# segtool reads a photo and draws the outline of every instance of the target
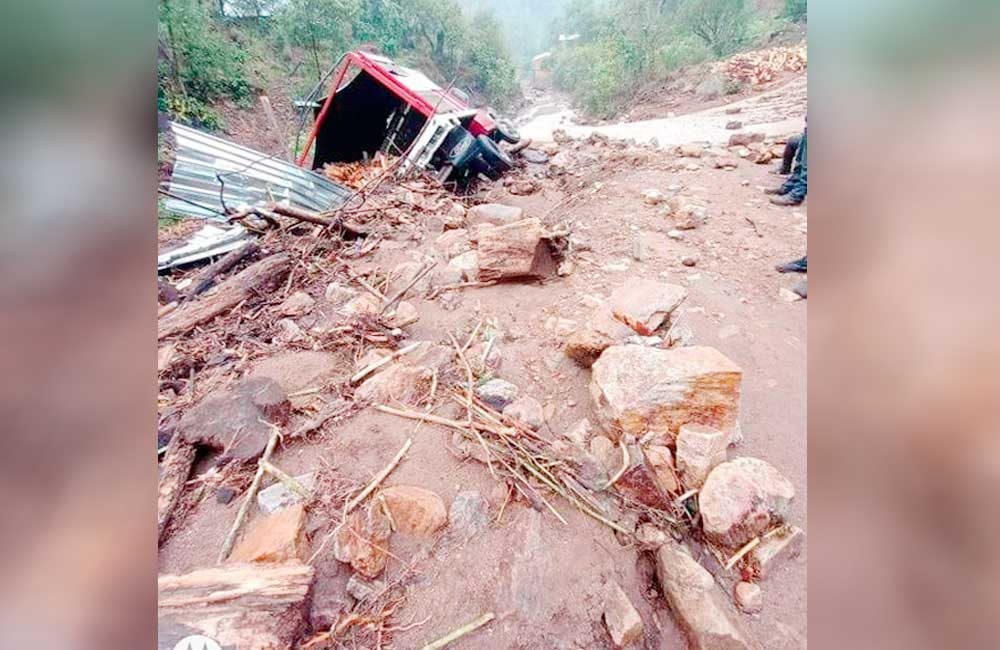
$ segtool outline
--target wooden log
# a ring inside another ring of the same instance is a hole
[[[212,265],[206,267],[192,283],[190,288],[184,296],[184,300],[190,300],[210,288],[217,276],[230,270],[242,259],[259,252],[259,246],[251,241],[241,247],[228,253]]]
[[[158,541],[162,543],[166,527],[170,520],[173,511],[183,491],[183,487],[189,476],[195,459],[196,447],[183,439],[181,435],[175,434],[168,445],[161,466],[161,470],[158,485]]]
[[[233,564],[197,570],[183,575],[161,575],[158,579],[158,612],[160,637],[172,630],[193,629],[215,640],[223,647],[231,647],[243,650],[269,650],[294,647],[304,627],[307,614],[306,602],[314,574],[313,567],[297,562],[279,564]]]
[[[292,260],[288,253],[279,253],[265,258],[249,266],[242,271],[219,284],[213,292],[206,294],[197,300],[188,301],[159,320],[158,327],[158,340],[177,334],[183,333],[233,308],[257,292],[265,292],[269,289],[277,287],[290,267]]]
[[[478,234],[478,280],[485,282],[502,279],[524,277],[543,277],[554,273],[556,265],[550,253],[544,230],[540,220],[536,218],[531,218],[500,226],[481,225]]]

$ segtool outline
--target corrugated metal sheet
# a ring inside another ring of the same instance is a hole
[[[169,197],[166,202],[166,209],[179,214],[223,220],[223,206],[220,200],[220,188],[224,185],[225,205],[232,209],[247,205],[261,205],[270,201],[316,211],[324,211],[335,207],[350,195],[350,190],[314,172],[300,168],[291,163],[204,133],[171,121],[170,126],[175,138],[175,159],[169,190],[177,198]],[[220,184],[217,174],[222,174],[224,184]]]
[[[250,232],[238,225],[228,228],[222,228],[206,223],[199,231],[195,232],[185,245],[180,246],[158,256],[158,271],[162,271],[170,268],[221,255],[246,245],[252,236]]]

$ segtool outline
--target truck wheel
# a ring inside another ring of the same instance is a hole
[[[512,123],[506,120],[502,120],[497,122],[494,132],[494,138],[498,141],[502,140],[512,144],[517,144],[521,138],[519,133]]]
[[[455,142],[448,154],[448,162],[457,169],[462,169],[468,166],[479,152],[479,145],[476,139],[464,128],[459,127],[455,130],[460,132],[455,134]]]
[[[484,160],[492,167],[501,173],[508,171],[512,168],[514,164],[512,158],[505,152],[500,149],[496,143],[484,135],[480,135],[477,139],[480,146],[480,153]]]
[[[480,154],[473,159],[471,167],[475,172],[483,175],[493,181],[499,180],[503,173],[493,166],[485,159],[484,155]]]

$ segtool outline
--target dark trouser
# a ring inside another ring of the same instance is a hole
[[[793,162],[796,157],[797,152],[802,139],[802,135],[794,135],[788,138],[784,149],[782,162],[780,170],[780,174],[785,175],[789,174],[792,169]]]
[[[787,194],[790,198],[800,201],[806,197],[807,191],[807,131],[804,131],[795,158],[796,165],[794,170],[791,175],[782,186],[781,190],[781,194]]]

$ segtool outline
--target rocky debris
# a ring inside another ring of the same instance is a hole
[[[538,164],[543,164],[549,161],[549,156],[545,152],[530,148],[525,148],[520,153],[521,157],[529,163]]]
[[[555,274],[557,263],[553,256],[546,233],[539,219],[530,218],[501,226],[482,225],[478,231],[478,280],[486,281],[515,278],[539,278]]]
[[[726,123],[725,128],[728,130],[738,130],[743,128],[743,123],[737,120],[733,120]]]
[[[384,591],[386,584],[384,580],[369,580],[360,575],[355,572],[348,580],[346,587],[347,593],[357,601],[362,602],[371,599]]]
[[[572,260],[565,259],[557,266],[557,275],[561,277],[565,277],[571,275],[574,271],[576,267]]]
[[[726,91],[726,80],[724,76],[715,72],[711,72],[698,84],[694,91],[696,96],[700,99],[705,100],[712,100],[724,95]]]
[[[786,302],[791,303],[796,302],[803,299],[802,296],[782,286],[779,290],[779,297]]]
[[[688,255],[683,257],[681,261],[683,265],[689,267],[695,267],[698,261],[698,257],[693,255]]]
[[[697,158],[701,158],[704,152],[704,148],[694,145],[680,145],[677,150],[678,155],[682,157]]]
[[[758,546],[753,549],[749,555],[749,562],[756,577],[762,579],[768,577],[776,567],[786,560],[794,558],[800,554],[804,544],[805,534],[801,528],[793,525],[787,525],[777,529],[763,538]]]
[[[621,342],[636,333],[646,336],[669,329],[671,315],[687,296],[687,290],[678,285],[667,284],[651,280],[644,279],[629,281],[615,289],[607,300],[597,305],[586,326],[569,337],[566,342],[564,350],[565,354],[582,366],[589,367],[608,347]]]
[[[428,395],[433,381],[434,372],[428,367],[411,365],[405,362],[398,360],[387,364],[376,374],[370,376],[355,390],[355,400],[373,403],[389,403],[398,401],[407,404],[415,404]]]
[[[718,156],[713,159],[713,166],[718,169],[734,170],[739,167],[739,158],[734,156],[727,155],[725,156]]]
[[[794,486],[775,468],[765,461],[755,458],[743,457],[719,464],[709,474],[697,497],[705,534],[710,540],[724,546],[737,548],[763,533],[784,516],[795,493]]]
[[[522,220],[523,216],[523,209],[517,207],[494,203],[488,203],[475,206],[469,209],[467,215],[467,225],[490,224],[500,226],[510,224]]]
[[[642,192],[643,201],[648,205],[658,205],[665,202],[667,198],[660,190],[654,189],[647,189]]]
[[[334,305],[340,305],[357,296],[358,292],[353,289],[336,282],[331,282],[326,287],[324,293],[324,297],[326,301]]]
[[[365,292],[357,295],[342,306],[340,310],[344,317],[351,319],[363,316],[374,316],[379,314],[383,305],[378,298],[369,293]],[[396,286],[401,285],[397,281]]]
[[[229,487],[223,486],[216,489],[216,498],[217,502],[224,505],[232,502],[236,495],[236,491]]]
[[[701,166],[697,164],[692,162],[693,163],[688,163],[684,166],[684,170],[693,172],[701,170]]]
[[[392,296],[408,286],[425,270],[426,263],[416,261],[408,261],[398,265],[389,273],[389,281],[385,296]],[[430,287],[430,278],[426,274],[409,289],[412,295],[419,295],[427,292]],[[379,312],[383,306],[372,296],[378,308],[375,313]]]
[[[467,216],[467,208],[457,201],[453,201],[444,215],[444,225],[446,229],[456,229],[463,228],[465,224]]]
[[[710,472],[718,465],[726,461],[726,454],[729,441],[728,436],[720,430],[708,426],[693,424],[685,424],[680,427],[676,440],[676,452],[677,468],[684,486],[689,489],[701,487]]]
[[[660,478],[637,444],[626,444],[629,460],[629,466],[614,485],[618,491],[643,504],[656,508],[662,508],[671,501],[671,495],[660,482]]]
[[[540,182],[532,178],[522,179],[517,179],[511,178],[505,180],[505,185],[511,195],[522,196],[534,194],[541,190],[542,186]]]
[[[474,281],[478,275],[479,269],[478,259],[480,254],[475,250],[469,250],[453,258],[449,261],[448,268],[451,273],[448,278],[453,280],[456,270],[460,281]]]
[[[746,146],[751,143],[764,141],[765,136],[763,133],[757,132],[743,132],[739,133],[735,133],[731,135],[728,144],[729,147],[735,147]]]
[[[405,301],[401,301],[397,305],[393,312],[389,316],[389,322],[392,327],[400,328],[415,323],[419,320],[419,314],[414,306],[410,303]]]
[[[461,228],[460,229],[448,230],[438,236],[435,240],[435,247],[439,250],[446,256],[450,258],[456,257],[471,249],[471,244],[468,230]]]
[[[414,486],[394,486],[381,490],[379,498],[384,501],[391,515],[396,531],[422,537],[429,536],[444,527],[448,521],[447,509],[441,497],[432,491]]]
[[[568,429],[564,431],[563,435],[572,443],[581,447],[586,447],[590,438],[593,434],[593,430],[591,422],[584,417]]]
[[[734,600],[741,611],[749,614],[759,612],[762,607],[762,595],[761,588],[756,584],[749,582],[741,581],[736,584],[734,588]]]
[[[304,507],[300,505],[295,505],[261,518],[249,527],[245,535],[233,549],[229,557],[229,562],[251,562],[280,563],[295,559],[305,562],[307,558],[307,542],[304,528],[306,517]]]
[[[272,338],[272,342],[278,345],[286,345],[292,342],[303,339],[305,335],[301,327],[294,321],[288,318],[282,318],[275,322],[278,331]]]
[[[302,501],[302,497],[291,491],[281,481],[257,492],[257,502],[261,510],[267,513],[274,513]],[[308,490],[312,490],[315,485],[315,473],[312,472],[293,477],[300,485]]]
[[[265,650],[295,647],[305,626],[309,595],[314,575],[313,567],[297,562],[278,564],[229,564],[201,569],[182,575],[159,575],[158,580],[158,635],[161,641],[178,629],[183,629],[177,640],[195,632],[209,636],[223,647],[250,650]]]
[[[636,541],[641,551],[656,551],[670,539],[666,533],[649,522],[644,522],[637,527],[635,535]]]
[[[672,493],[678,493],[679,486],[677,480],[672,454],[670,448],[660,445],[650,445],[645,448],[645,456],[649,465],[653,470],[661,490]]]
[[[502,364],[502,354],[499,346],[495,344],[491,345],[484,343],[476,343],[471,346],[466,353],[466,357],[474,373],[478,376],[491,375],[497,372],[500,368]]]
[[[296,291],[287,298],[275,308],[276,315],[283,316],[300,316],[309,312],[315,304],[315,300],[307,293],[303,291]]]
[[[653,439],[671,444],[682,424],[695,423],[713,426],[731,434],[737,427],[740,399],[741,369],[716,349],[703,346],[680,347],[666,350],[629,345],[609,347],[593,365],[590,390],[594,408],[604,429],[614,438],[624,433],[640,437],[652,432]]]
[[[464,491],[456,495],[452,502],[448,512],[449,535],[466,542],[487,528],[490,520],[489,511],[489,502],[477,491]]]
[[[579,323],[574,320],[552,316],[547,319],[544,326],[547,331],[554,332],[557,336],[564,337],[569,336],[579,328]]]
[[[545,418],[541,404],[536,400],[529,396],[520,396],[505,407],[502,412],[505,415],[521,422],[533,430],[538,431],[545,423]]]
[[[475,388],[475,392],[478,397],[498,410],[502,411],[517,398],[519,392],[517,386],[509,382],[502,379],[495,378],[487,381],[481,384]]]
[[[335,534],[334,556],[338,561],[349,563],[354,570],[368,578],[376,578],[385,567],[388,558],[387,551],[391,530],[384,516],[374,508],[366,510],[356,510],[349,514]]]
[[[219,462],[230,460],[244,461],[256,459],[262,454],[272,431],[267,421],[278,425],[287,424],[291,407],[286,393],[278,383],[266,377],[252,377],[240,381],[231,390],[209,395],[197,405],[186,412],[177,424],[177,433],[183,440],[196,446],[205,446],[223,452]]]
[[[691,230],[703,225],[707,217],[707,212],[704,207],[690,204],[686,204],[679,209],[674,217],[675,222],[674,227],[679,230]]]
[[[726,613],[722,603],[724,595],[708,571],[695,561],[684,546],[670,540],[659,548],[656,555],[657,576],[671,610],[688,635],[690,647],[708,650],[750,650],[751,646],[746,641],[743,634]]]
[[[742,107],[738,106],[730,106],[725,109],[725,113],[730,115],[734,114],[738,114],[742,111]]]
[[[589,446],[589,451],[602,465],[609,475],[613,475],[621,466],[622,462],[621,455],[613,442],[608,438],[602,435],[597,435],[590,439]],[[587,425],[589,432],[589,421],[583,420]],[[577,443],[582,446],[586,442],[581,442]]]
[[[615,647],[624,648],[636,643],[641,640],[643,633],[643,625],[641,617],[621,587],[616,583],[610,583],[607,588],[603,612],[604,621]]]
[[[667,232],[667,236],[672,239],[677,240],[683,239],[683,232],[677,229],[673,229]]]

